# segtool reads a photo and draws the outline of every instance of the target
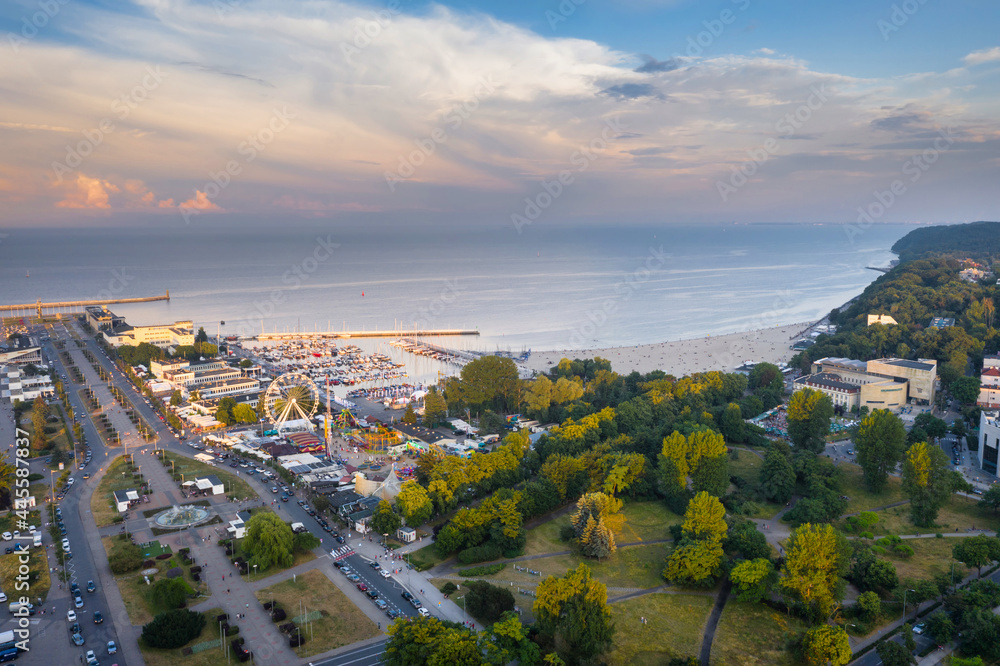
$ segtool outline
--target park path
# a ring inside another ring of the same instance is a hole
[[[731,588],[731,584],[727,578],[724,582],[707,621],[703,636],[703,640],[699,659],[701,666],[709,666],[711,650],[718,624],[720,620],[725,605],[728,599]]]

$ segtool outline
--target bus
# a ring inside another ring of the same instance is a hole
[[[11,661],[18,658],[19,652],[13,631],[0,632],[0,662],[4,662]]]

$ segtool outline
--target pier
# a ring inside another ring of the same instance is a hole
[[[33,303],[6,305],[0,305],[0,312],[28,312],[35,311],[40,318],[44,312],[50,310],[61,310],[68,311],[88,306],[165,301],[170,301],[169,290],[164,295],[159,296],[95,300],[67,301],[43,303],[39,300]]]
[[[350,331],[314,331],[260,333],[255,338],[262,341],[267,340],[288,340],[326,338],[365,338],[388,337],[398,338],[403,335],[424,337],[431,336],[479,336],[479,330],[455,329],[431,329],[429,330],[408,330],[404,333],[398,330]]]

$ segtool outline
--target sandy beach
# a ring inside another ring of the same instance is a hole
[[[597,356],[610,360],[614,371],[620,374],[628,374],[635,370],[642,373],[660,370],[678,377],[698,372],[715,371],[731,372],[745,361],[776,363],[789,360],[795,354],[790,347],[814,322],[806,322],[770,328],[730,334],[628,347],[618,347],[598,349],[534,352],[524,365],[528,368],[540,372],[546,371],[563,358],[584,359]]]

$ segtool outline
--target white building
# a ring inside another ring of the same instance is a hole
[[[123,490],[114,491],[113,495],[117,510],[120,514],[126,512],[131,504],[139,501],[139,496],[137,491],[133,489],[129,489]]]
[[[0,397],[8,398],[12,404],[14,401],[29,402],[40,396],[44,398],[49,397],[55,394],[55,390],[48,375],[27,376],[19,370],[10,369],[0,373]]]
[[[1000,450],[1000,418],[998,412],[982,411],[980,423],[980,448],[979,457],[981,468],[984,472],[997,475],[998,450]]]
[[[224,485],[216,475],[210,475],[194,479],[193,485],[199,490],[207,494],[215,495],[224,494],[225,490]]]

